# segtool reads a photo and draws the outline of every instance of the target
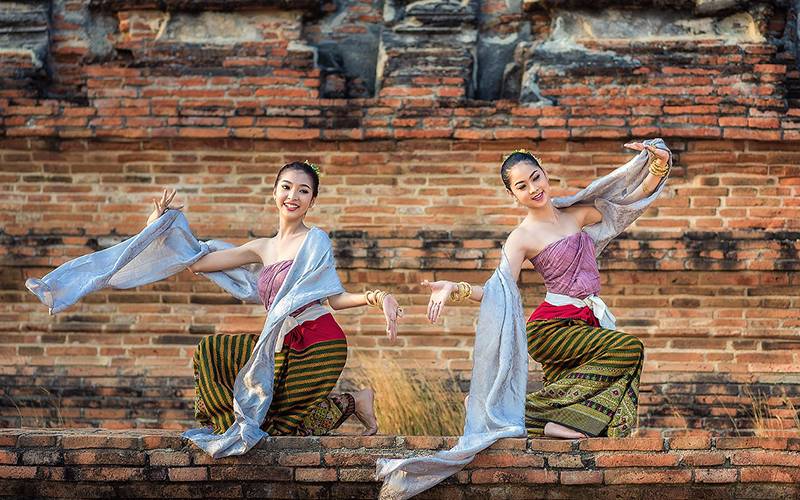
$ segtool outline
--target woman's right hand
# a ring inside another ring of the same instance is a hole
[[[169,190],[165,188],[163,192],[160,200],[153,198],[154,209],[148,217],[146,225],[150,224],[156,220],[168,209],[172,209],[179,210],[183,208],[183,205],[175,207],[171,207],[170,204],[177,192],[175,189]]]
[[[427,312],[427,317],[431,323],[436,323],[443,309],[445,302],[449,299],[450,295],[457,287],[456,283],[449,281],[440,281],[430,282],[427,279],[420,284],[430,287],[431,295],[428,305]]]

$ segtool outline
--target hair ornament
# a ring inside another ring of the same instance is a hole
[[[307,160],[304,160],[303,163],[311,168],[317,175],[317,176],[321,176],[321,171],[319,167],[315,164]]]
[[[542,166],[543,164],[540,158],[532,153],[532,152],[526,149],[517,149],[504,156],[503,161],[507,160],[510,156],[517,153],[527,155],[531,157],[537,162],[539,166]]]

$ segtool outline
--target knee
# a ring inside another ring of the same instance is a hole
[[[640,358],[643,356],[644,350],[644,346],[641,340],[636,337],[631,335],[626,343],[626,346],[629,350]]]

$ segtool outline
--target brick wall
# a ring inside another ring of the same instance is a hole
[[[149,210],[150,199],[164,186],[178,186],[196,235],[239,242],[275,231],[275,213],[268,200],[275,171],[288,160],[310,159],[323,167],[321,198],[308,220],[331,232],[342,282],[352,292],[376,285],[396,291],[408,311],[397,346],[382,339],[380,316],[350,310],[338,314],[354,352],[409,368],[452,370],[467,387],[476,306],[452,307],[439,328],[424,322],[425,296],[417,285],[423,278],[486,280],[497,261],[501,242],[522,216],[506,195],[496,173],[504,153],[523,146],[542,156],[557,193],[572,192],[630,157],[620,144],[631,138],[663,136],[677,155],[670,185],[655,206],[608,248],[600,260],[603,294],[624,330],[642,337],[647,348],[642,397],[642,423],[648,428],[703,427],[725,433],[750,432],[767,420],[771,428],[797,427],[800,387],[798,192],[800,184],[795,9],[776,2],[741,10],[680,2],[660,10],[641,5],[634,23],[615,1],[599,10],[588,2],[529,2],[509,7],[490,1],[453,4],[349,1],[322,5],[301,0],[216,2],[121,0],[1,2],[0,23],[8,28],[0,68],[0,349],[0,424],[179,427],[191,424],[191,352],[203,334],[260,331],[264,311],[232,301],[212,285],[187,273],[139,290],[100,292],[54,318],[24,289],[23,282],[77,256],[106,247],[138,232]],[[520,280],[527,311],[535,307],[544,292],[540,279],[528,268]],[[539,382],[538,366],[532,365],[531,388]]]
[[[174,433],[159,431],[58,431],[0,430],[0,496],[49,498],[78,496],[86,497],[259,498],[375,498],[380,485],[374,479],[377,458],[427,455],[455,444],[455,438],[377,436],[373,437],[267,438],[245,456],[213,460]],[[503,439],[481,454],[463,470],[419,498],[460,498],[466,495],[485,495],[494,498],[586,498],[600,493],[612,497],[639,498],[656,494],[686,498],[792,498],[800,493],[800,456],[797,439],[759,438],[710,438],[706,435],[667,438],[591,439],[577,442],[536,439]]]

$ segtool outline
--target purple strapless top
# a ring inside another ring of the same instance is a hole
[[[283,260],[264,267],[261,272],[258,279],[258,294],[268,312],[292,265],[293,260]],[[292,312],[291,315],[295,316],[310,306],[312,302]]]
[[[548,245],[530,261],[543,278],[547,291],[582,299],[593,294],[600,294],[600,278],[597,265],[594,242],[587,233],[582,231],[567,236]]]

